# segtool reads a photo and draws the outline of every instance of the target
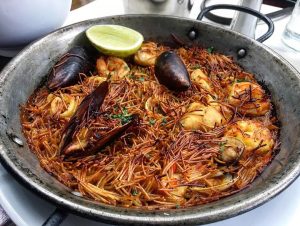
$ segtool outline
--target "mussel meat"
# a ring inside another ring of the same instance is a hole
[[[181,91],[186,91],[191,85],[189,74],[184,64],[180,58],[177,54],[171,51],[167,51],[159,55],[155,63],[155,75],[159,82],[161,84],[165,86],[169,89],[171,90],[180,92]]]
[[[244,143],[238,139],[237,139],[233,137],[223,137],[220,143],[219,148],[219,154],[217,158],[215,160],[220,163],[223,164],[232,164],[236,162],[240,157],[244,151],[245,147]]]
[[[59,61],[54,65],[48,77],[47,86],[50,90],[55,90],[59,88],[65,87],[76,84],[80,77],[80,73],[87,73],[93,68],[93,64],[91,63],[91,59],[90,55],[86,49],[82,47],[76,46],[78,47],[74,47],[61,57]]]

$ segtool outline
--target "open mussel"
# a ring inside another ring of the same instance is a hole
[[[115,139],[119,137],[128,129],[132,126],[138,123],[138,115],[132,115],[130,121],[123,125],[115,128],[100,136],[94,141],[90,141],[94,139],[89,139],[93,136],[90,132],[86,126],[86,122],[99,114],[99,110],[108,92],[109,86],[108,81],[103,81],[94,91],[84,98],[74,114],[69,121],[65,127],[63,133],[60,143],[59,148],[59,154],[63,159],[67,160],[71,160],[76,159],[97,153],[102,148],[108,144]],[[79,142],[74,138],[76,134],[80,133],[80,131],[85,131],[85,128],[88,134],[86,138]]]
[[[244,143],[238,139],[234,137],[223,137],[221,140],[219,147],[219,154],[217,158],[214,159],[219,163],[224,164],[226,165],[231,164],[232,164],[238,161],[238,160],[244,151],[245,147]]]
[[[80,73],[87,73],[93,68],[93,64],[91,63],[91,59],[90,55],[87,50],[83,47],[76,46],[78,47],[74,47],[61,57],[59,61],[54,65],[48,77],[48,80],[46,86],[51,90],[55,90],[59,88],[65,87],[76,84],[80,77]]]
[[[95,116],[98,112],[108,92],[108,86],[109,86],[108,82],[104,81],[91,93],[83,99],[81,103],[78,107],[76,111],[69,121],[65,127],[61,141],[59,147],[60,151],[60,155],[64,153],[65,149],[72,141],[74,135],[77,130],[77,129],[82,123]]]
[[[94,155],[107,145],[116,139],[121,136],[129,129],[136,125],[137,125],[139,120],[138,115],[133,115],[132,114],[131,121],[125,124],[115,128],[102,135],[99,137],[94,141],[91,141],[94,139],[89,139],[94,135],[92,134],[91,133],[87,139],[79,143],[76,141],[71,143],[67,146],[65,148],[62,155],[65,160],[70,161],[85,157],[90,155]]]
[[[177,54],[171,51],[167,51],[159,55],[155,63],[155,75],[160,84],[164,85],[165,86],[169,89],[171,90],[180,92],[181,91],[186,91],[191,85],[189,74],[184,64],[180,58]]]

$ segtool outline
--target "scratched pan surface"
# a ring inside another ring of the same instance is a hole
[[[102,18],[86,21],[69,26],[56,31],[29,46],[11,61],[1,72],[0,80],[0,158],[2,163],[20,182],[33,191],[51,201],[60,207],[77,214],[96,219],[100,221],[118,224],[159,225],[203,224],[228,218],[250,210],[264,203],[282,191],[297,178],[300,172],[300,84],[299,73],[287,62],[278,55],[263,45],[251,39],[234,32],[202,22],[174,17],[160,16],[131,15]],[[11,140],[15,135],[25,142],[21,130],[19,105],[24,104],[32,93],[43,80],[51,67],[62,54],[75,45],[89,45],[84,33],[86,29],[95,24],[118,24],[133,28],[142,33],[146,39],[153,39],[159,42],[166,42],[171,41],[170,32],[184,40],[191,42],[186,34],[193,28],[198,32],[197,38],[192,41],[205,47],[214,46],[216,51],[232,56],[245,70],[255,74],[257,79],[265,82],[272,94],[272,99],[282,126],[280,139],[281,149],[272,162],[261,175],[246,189],[236,194],[209,204],[189,208],[164,211],[143,211],[110,206],[102,204],[73,195],[69,189],[57,181],[43,170],[34,154],[29,149],[27,144],[20,146]],[[241,48],[246,49],[246,56],[238,59],[237,52]]]

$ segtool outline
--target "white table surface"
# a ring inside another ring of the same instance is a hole
[[[261,206],[253,210],[246,213],[230,219],[210,224],[209,226],[274,226],[300,226],[300,179],[297,179],[291,186],[272,200]],[[16,224],[20,226],[30,226],[41,225],[55,209],[55,206],[38,197],[27,190],[20,185],[6,172],[4,168],[0,165],[0,203],[7,213]],[[122,0],[97,0],[85,6],[71,12],[64,25],[66,25],[88,19],[105,16],[113,15],[124,14],[124,8],[122,4]],[[300,72],[300,53],[290,49],[281,43],[281,35],[288,18],[286,18],[275,22],[275,33],[265,44],[280,54],[293,64]],[[63,226],[90,225],[107,225],[102,223],[97,222],[86,219],[70,214],[62,224]],[[197,8],[193,8],[190,18],[196,18],[200,2],[196,0]],[[274,9],[263,5],[262,12],[268,12]],[[265,29],[263,25],[259,25],[257,31],[258,35]]]

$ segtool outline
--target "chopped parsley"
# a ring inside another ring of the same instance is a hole
[[[208,53],[212,53],[214,51],[214,47],[211,47],[207,48]]]
[[[161,124],[162,125],[168,124],[166,123],[168,122],[166,118],[163,118]]]
[[[139,80],[140,81],[142,82],[146,80],[145,79],[144,77],[140,77]]]
[[[119,109],[118,105],[114,105],[113,109],[114,107],[114,111],[117,111]]]
[[[220,145],[220,152],[224,152],[225,148],[225,146],[226,142],[221,142],[223,143],[220,143],[219,147]]]
[[[132,195],[134,196],[138,195],[138,191],[136,189],[132,189],[131,192]]]
[[[196,64],[192,66],[191,69],[194,69],[192,70],[196,69],[200,69],[201,67],[201,65],[200,64]]]
[[[111,117],[113,119],[119,119],[121,120],[121,124],[123,125],[130,122],[132,119],[132,115],[129,114],[127,109],[125,108],[123,108],[122,111],[122,113],[118,114],[112,114]]]
[[[237,83],[246,82],[250,82],[245,78],[240,78],[242,79],[237,79],[236,81]]]
[[[129,74],[127,77],[130,79],[134,79],[136,77],[132,74]]]
[[[150,125],[154,125],[156,121],[155,119],[150,119],[149,122]]]

